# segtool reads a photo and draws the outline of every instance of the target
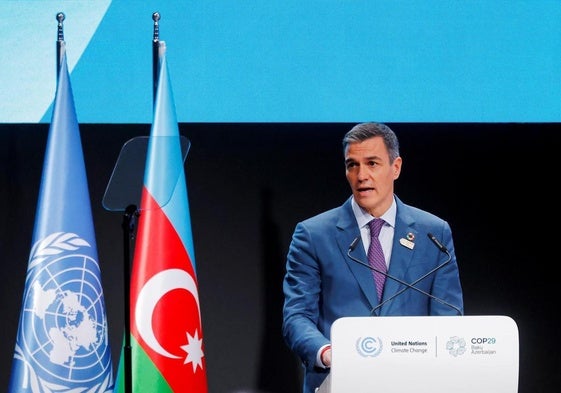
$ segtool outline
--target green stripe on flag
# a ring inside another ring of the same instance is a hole
[[[143,349],[131,334],[132,364],[132,383],[134,392],[169,393],[173,393],[171,388],[155,365]],[[124,357],[123,353],[124,349],[122,349],[118,367],[116,381],[114,389],[114,393],[125,393],[124,382]]]

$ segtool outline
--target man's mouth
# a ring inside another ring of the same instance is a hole
[[[370,187],[359,187],[361,188],[357,188],[357,191],[362,194],[364,193],[368,193],[369,192],[374,191],[374,188]]]

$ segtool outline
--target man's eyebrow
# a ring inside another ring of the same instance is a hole
[[[372,156],[364,157],[359,160],[353,158],[349,158],[345,159],[345,162],[354,162],[363,160],[364,161],[380,160],[383,159],[379,156],[375,155]]]

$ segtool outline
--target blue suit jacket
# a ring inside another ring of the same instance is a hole
[[[301,359],[305,368],[304,383],[304,393],[313,393],[330,371],[315,366],[317,352],[321,346],[329,343],[331,325],[337,318],[351,316],[458,315],[458,311],[419,292],[409,288],[379,308],[374,281],[370,269],[351,259],[347,254],[350,244],[361,235],[349,199],[343,205],[315,216],[297,224],[288,250],[286,272],[283,284],[285,299],[283,311],[283,336],[288,345]],[[437,247],[426,234],[431,233],[446,247],[451,256],[449,262],[414,286],[455,306],[463,313],[463,297],[450,226],[447,222],[430,213],[405,204],[396,197],[397,211],[392,253],[388,273],[407,283],[412,283],[449,259],[448,255]],[[382,302],[406,287],[389,277],[386,281]],[[364,247],[360,241],[351,254],[354,258],[367,263]],[[409,233],[414,235],[413,249],[400,244],[400,239],[405,239]]]

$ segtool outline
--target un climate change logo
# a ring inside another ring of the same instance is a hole
[[[22,333],[18,339],[17,348],[30,373],[30,384],[34,392],[52,391],[47,386],[57,385],[57,392],[73,391],[82,387],[95,387],[87,392],[107,392],[112,384],[111,355],[108,343],[107,326],[99,268],[97,261],[89,256],[79,252],[80,246],[90,246],[87,242],[73,234],[64,234],[58,233],[49,237],[51,241],[42,240],[43,246],[32,251],[30,266],[37,270],[28,276],[27,291],[24,297],[20,329]]]
[[[359,337],[356,342],[356,347],[357,351],[361,356],[366,357],[374,357],[378,356],[381,352],[383,348],[383,344],[381,339],[368,336],[363,338]]]

